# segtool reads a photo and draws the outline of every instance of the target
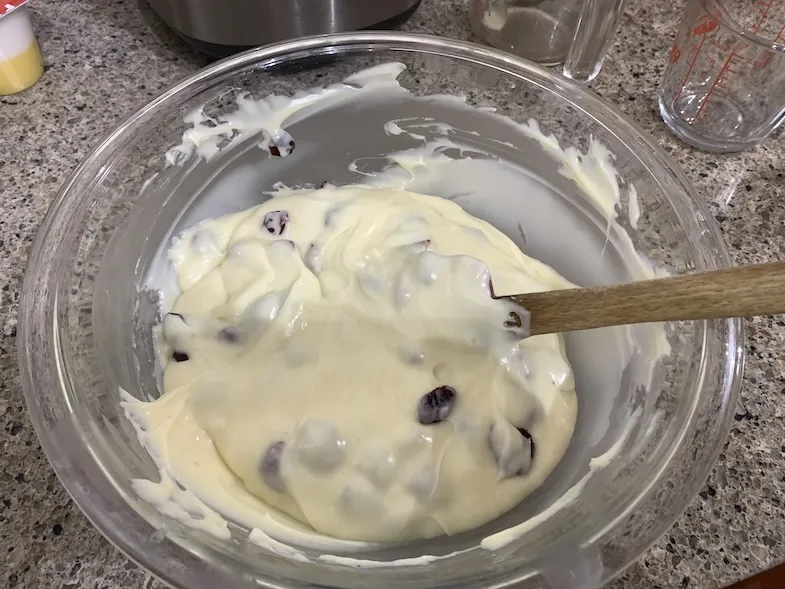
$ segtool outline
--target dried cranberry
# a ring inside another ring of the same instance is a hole
[[[264,228],[272,235],[282,235],[286,230],[289,220],[289,216],[287,211],[275,210],[277,211],[272,211],[266,214],[263,221]]]
[[[274,490],[280,492],[285,492],[285,485],[281,477],[280,470],[282,455],[286,445],[284,441],[277,441],[269,446],[262,457],[259,467],[260,474],[265,483]]]
[[[238,342],[240,338],[240,333],[239,329],[235,326],[230,325],[220,330],[217,335],[218,340],[224,342],[233,344]]]
[[[497,422],[490,427],[489,434],[489,444],[497,465],[499,480],[527,474],[531,471],[534,454],[534,441],[527,430],[513,427],[509,422]]]
[[[436,388],[421,397],[417,409],[418,420],[424,425],[438,423],[446,419],[453,410],[457,397],[457,393],[453,387],[443,385]]]
[[[523,428],[516,428],[520,434],[530,442],[530,455],[533,460],[535,456],[535,443],[533,437],[527,429]]]
[[[280,136],[276,135],[273,142],[268,145],[268,149],[271,156],[276,157],[286,157],[294,151],[295,147],[295,142],[291,139],[286,139],[289,135],[284,132]]]

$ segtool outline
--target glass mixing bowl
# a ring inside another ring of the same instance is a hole
[[[397,61],[408,67],[398,80],[414,95],[463,94],[473,106],[491,106],[516,122],[534,118],[563,144],[585,149],[591,135],[612,151],[623,189],[618,226],[611,233],[580,187],[564,175],[537,143],[513,133],[511,127],[467,118],[464,125],[483,125],[470,139],[490,150],[489,136],[509,143],[497,156],[532,169],[549,185],[549,201],[534,214],[522,194],[465,204],[469,211],[492,222],[530,253],[578,284],[619,281],[636,277],[620,253],[626,243],[618,232],[626,232],[639,252],[673,273],[713,269],[731,264],[717,225],[680,170],[648,136],[596,96],[560,76],[498,51],[443,39],[392,33],[360,33],[298,40],[257,49],[217,63],[170,89],[103,138],[68,180],[46,216],[31,255],[22,295],[19,345],[24,392],[40,440],[61,481],[94,525],[127,555],[175,587],[186,589],[225,587],[508,587],[595,588],[619,573],[638,556],[677,518],[704,481],[729,429],[742,369],[742,322],[737,320],[672,323],[665,326],[672,351],[654,369],[641,360],[630,368],[573,358],[579,401],[578,425],[566,456],[544,486],[515,509],[478,530],[416,543],[386,546],[357,556],[378,561],[378,567],[350,567],[313,558],[301,563],[246,541],[248,531],[232,525],[232,540],[225,541],[180,524],[137,497],[129,481],[136,477],[157,479],[157,470],[120,410],[118,386],[148,400],[158,395],[150,332],[158,311],[144,285],[172,234],[198,219],[251,205],[278,180],[294,183],[349,182],[348,163],[360,156],[388,152],[407,138],[382,134],[377,122],[404,115],[414,102],[378,113],[336,109],[315,128],[300,120],[289,130],[298,137],[298,151],[273,163],[261,149],[237,149],[211,163],[166,167],[164,153],[182,139],[184,114],[201,105],[212,114],[228,109],[238,89],[260,96],[283,94],[336,82],[369,65]],[[566,491],[569,497],[522,536],[492,550],[478,547],[481,538],[541,513]],[[566,336],[568,356],[581,336],[603,355],[608,331],[598,330]],[[580,493],[567,491],[587,474],[590,459],[613,447],[604,467],[587,480]],[[579,230],[584,237],[556,249],[544,246],[546,233]],[[384,562],[423,554],[444,556],[417,566],[387,566]],[[628,214],[629,183],[637,189],[638,222]],[[246,185],[229,189],[221,184],[228,174],[246,174]],[[653,372],[648,389],[629,371]],[[536,228],[526,239],[515,228],[523,221]],[[554,227],[555,214],[570,219],[570,225]],[[641,418],[625,429],[632,408]],[[233,198],[206,198],[222,190]]]

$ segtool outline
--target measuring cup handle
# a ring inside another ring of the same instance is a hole
[[[567,77],[579,82],[589,82],[598,74],[613,37],[626,0],[583,0],[581,12],[572,45],[564,64],[563,74]]]

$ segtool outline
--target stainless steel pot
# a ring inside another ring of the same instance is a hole
[[[421,0],[220,0],[148,0],[152,7],[164,21],[182,36],[199,47],[212,53],[225,53],[240,49],[303,36],[372,28],[391,28],[405,21],[417,8]]]

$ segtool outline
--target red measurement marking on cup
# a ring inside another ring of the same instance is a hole
[[[719,26],[716,20],[707,14],[703,14],[700,18],[696,20],[695,24],[687,34],[692,40],[689,46],[686,68],[679,82],[679,88],[674,94],[674,100],[678,100],[682,93],[696,63],[706,40],[706,35],[710,32],[714,30]],[[678,37],[671,54],[672,61],[675,55],[674,63],[679,59],[681,52],[678,46]]]
[[[752,62],[753,66],[758,69],[763,69],[769,62],[772,58],[772,53],[766,53],[762,60]],[[785,32],[785,25],[783,25],[778,34],[773,41],[779,43],[783,42],[783,35]]]
[[[705,33],[698,38],[694,34],[688,50],[688,53],[686,69],[679,82],[679,88],[674,95],[674,100],[678,100],[682,93],[694,67],[697,61],[706,38]],[[675,50],[680,52],[678,46],[674,46]]]
[[[695,116],[695,120],[699,120],[707,111],[711,97],[720,91],[728,89],[727,84],[732,77],[738,73],[738,67],[742,67],[746,64],[758,68],[766,67],[772,55],[768,52],[760,62],[752,60],[737,52],[742,50],[749,46],[749,41],[744,41],[730,53],[702,102]],[[775,0],[757,0],[752,7],[761,14],[757,22],[751,27],[751,31],[757,34],[769,14]],[[779,41],[785,30],[784,25],[774,41]],[[682,90],[686,81],[686,76],[682,85]],[[715,43],[716,48],[721,49],[719,45]]]
[[[693,30],[693,35],[704,35],[716,29],[718,26],[717,22],[712,18],[709,17],[698,24]]]
[[[775,0],[757,0],[754,5],[755,10],[759,11],[761,14],[761,16],[756,24],[752,27],[752,31],[757,34],[761,26],[767,17],[770,10]]]
[[[734,67],[746,61],[742,56],[732,52],[725,62],[719,73],[712,84],[695,116],[696,120],[700,119],[702,115],[704,115],[709,104],[709,99],[720,90],[727,89],[726,83],[732,76],[738,72]]]

